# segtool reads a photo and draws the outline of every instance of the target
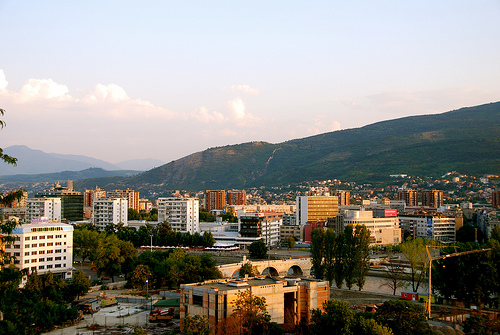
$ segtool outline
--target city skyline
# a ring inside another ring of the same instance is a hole
[[[5,0],[0,5],[0,28],[10,33],[1,35],[0,42],[6,47],[0,55],[0,108],[4,109],[7,126],[0,133],[3,148],[18,144],[49,152],[84,155],[106,160],[113,163],[133,158],[154,158],[168,162],[211,147],[254,141],[280,142],[335,130],[359,127],[379,121],[414,115],[431,114],[500,100],[499,68],[497,62],[500,51],[494,32],[499,28],[500,3],[493,1],[475,3],[448,1],[437,3],[427,1],[415,3],[358,1],[347,3],[254,2],[247,4],[226,2],[146,3],[121,2],[118,8],[116,4],[99,2],[71,3],[56,1],[29,4]]]

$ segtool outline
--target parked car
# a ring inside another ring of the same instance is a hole
[[[92,267],[91,270],[93,271],[97,271],[98,269],[96,267]]]

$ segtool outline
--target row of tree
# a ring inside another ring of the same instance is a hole
[[[313,272],[316,279],[327,279],[332,287],[334,280],[337,287],[341,288],[344,283],[350,290],[355,283],[360,290],[363,288],[370,265],[369,258],[369,251],[370,233],[364,225],[358,225],[354,228],[348,225],[343,232],[338,234],[331,228],[326,230],[320,229],[313,230],[311,234],[311,253]]]

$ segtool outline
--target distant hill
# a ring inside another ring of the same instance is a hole
[[[18,159],[18,165],[14,166],[6,164],[0,164],[0,175],[15,175],[24,174],[33,175],[37,174],[58,173],[64,171],[80,171],[93,168],[97,168],[109,171],[123,170],[146,171],[166,163],[162,161],[153,159],[140,159],[130,160],[114,164],[98,159],[81,155],[75,155],[52,153],[46,153],[40,150],[35,150],[23,145],[15,145],[3,149],[5,153]]]
[[[129,187],[139,190],[151,190],[162,191],[176,189],[199,190],[215,188],[223,189],[270,185],[278,185],[309,180],[337,179],[355,181],[374,181],[388,179],[389,174],[403,174],[424,176],[438,176],[453,170],[472,175],[500,173],[500,102],[480,105],[439,114],[408,117],[375,123],[364,127],[331,132],[276,144],[256,142],[213,148],[198,152],[132,177],[108,181],[114,187]],[[100,179],[100,187],[106,187],[107,179]],[[81,185],[97,181],[80,181]]]

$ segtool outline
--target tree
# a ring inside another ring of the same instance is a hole
[[[254,274],[254,270],[251,265],[250,263],[246,263],[244,264],[243,264],[239,271],[239,277],[242,278],[244,278],[246,274],[247,275],[250,277],[252,277],[256,274]]]
[[[432,333],[428,324],[426,321],[426,317],[424,307],[409,301],[397,300],[391,300],[383,303],[378,309],[376,315],[376,320],[381,324],[388,327],[393,331],[394,335],[412,335],[416,334],[421,335],[427,334],[431,335]]]
[[[324,277],[329,281],[329,285],[332,286],[335,278],[335,261],[342,261],[336,258],[337,248],[343,247],[337,243],[337,236],[332,228],[328,228],[325,234],[323,239],[324,243]]]
[[[114,283],[114,277],[120,274],[122,270],[122,264],[131,259],[135,255],[136,251],[131,242],[120,241],[115,235],[107,235],[104,239],[100,239],[95,262],[99,273],[104,273],[110,276]]]
[[[265,329],[267,328],[270,320],[270,316],[267,312],[266,300],[262,297],[254,296],[251,290],[246,290],[237,294],[237,297],[234,303],[234,311],[231,316],[237,320],[240,327],[240,331],[239,334],[263,334]]]
[[[137,210],[132,208],[128,208],[128,220],[139,220],[141,219],[141,215]]]
[[[90,281],[85,275],[83,271],[79,270],[74,273],[70,282],[68,286],[68,289],[70,293],[73,297],[76,296],[78,300],[81,296],[86,294],[89,290],[91,286],[91,282]]]
[[[370,233],[365,225],[357,225],[354,232],[354,239],[355,247],[354,245],[355,255],[354,261],[355,263],[355,281],[360,291],[361,291],[365,283],[365,279],[370,267],[370,256],[369,249],[370,237]]]
[[[262,240],[258,240],[251,243],[248,248],[250,256],[250,258],[255,259],[264,259],[267,257],[267,253],[268,249],[264,241]]]
[[[387,274],[388,278],[384,283],[379,286],[384,286],[389,288],[393,291],[393,295],[395,295],[398,288],[402,288],[408,285],[404,278],[403,272],[404,270],[400,265],[399,260],[395,261],[391,256],[391,254],[389,254],[386,274]]]
[[[73,236],[73,246],[75,253],[75,255],[81,257],[82,263],[88,258],[93,259],[99,245],[99,241],[100,237],[98,232],[86,229],[75,229]],[[105,236],[101,236],[102,238]]]
[[[134,270],[130,278],[130,282],[134,288],[137,288],[142,289],[147,286],[146,285],[146,281],[150,278],[151,274],[149,267],[146,265],[139,264]]]
[[[216,243],[215,238],[214,238],[212,233],[207,231],[206,230],[203,234],[202,239],[202,245],[205,247],[211,247]]]
[[[295,239],[293,235],[288,235],[284,240],[284,245],[289,249],[293,249],[295,245]]]
[[[195,316],[186,315],[183,321],[184,333],[188,335],[208,335],[211,333],[211,329],[209,327],[209,321],[207,316],[193,315]]]
[[[413,292],[417,292],[420,285],[425,278],[428,259],[426,251],[426,240],[421,238],[417,238],[417,239],[405,241],[401,246],[401,251],[406,259],[409,263],[409,267],[410,271],[407,275],[408,280],[412,286]]]
[[[323,262],[325,250],[324,244],[325,234],[324,230],[320,228],[315,228],[311,233],[311,245],[310,249],[312,266],[315,279],[324,279],[324,262]]]
[[[342,335],[349,335],[353,334],[351,331],[351,324],[354,318],[354,314],[351,310],[348,302],[333,299],[323,303],[323,311],[319,309],[314,309],[312,313],[310,329],[311,335],[335,334]]]

